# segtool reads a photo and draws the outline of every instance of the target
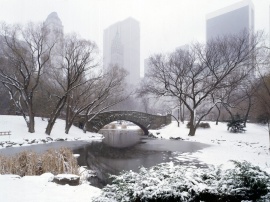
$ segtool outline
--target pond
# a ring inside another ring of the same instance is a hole
[[[23,147],[0,149],[0,154],[9,155],[13,155],[16,153],[27,150],[31,150],[38,153],[41,153],[51,148],[67,147],[73,150],[74,153],[79,154],[78,162],[80,166],[85,166],[96,172],[96,177],[89,179],[93,185],[101,188],[108,183],[110,183],[109,174],[117,175],[124,170],[129,170],[138,171],[141,166],[149,168],[160,163],[173,161],[175,163],[192,165],[199,167],[208,167],[196,159],[190,159],[183,156],[182,160],[177,160],[175,157],[187,152],[194,152],[209,146],[209,145],[193,142],[177,140],[167,140],[150,138],[146,136],[144,136],[142,130],[116,129],[111,129],[109,130],[101,130],[100,133],[104,135],[105,138],[101,141],[86,142],[82,141],[77,141],[69,142],[65,141],[39,145],[35,145]]]
[[[195,159],[187,159],[180,161],[175,158],[183,153],[196,151],[206,147],[209,145],[193,142],[174,140],[165,140],[149,138],[143,135],[142,130],[116,130],[102,130],[99,132],[105,136],[102,142],[94,142],[76,149],[74,149],[74,153],[79,153],[78,163],[82,166],[86,166],[90,169],[96,171],[97,177],[90,182],[96,186],[101,187],[111,182],[107,175],[110,174],[116,175],[124,170],[128,171],[129,170],[138,171],[141,166],[149,168],[160,163],[174,161],[175,163],[186,164],[191,164],[200,167],[204,167],[208,166]]]

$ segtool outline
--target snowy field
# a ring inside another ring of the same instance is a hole
[[[243,133],[231,133],[227,131],[227,127],[226,123],[220,123],[216,126],[214,122],[209,122],[211,128],[207,129],[203,129],[201,128],[197,129],[195,136],[191,137],[187,135],[189,131],[185,124],[180,124],[179,129],[177,126],[177,122],[171,122],[173,123],[157,131],[151,131],[154,135],[160,138],[164,138],[168,139],[171,137],[180,137],[185,140],[198,142],[205,143],[212,146],[206,148],[202,150],[191,154],[189,153],[185,153],[178,157],[180,158],[178,159],[191,157],[195,157],[204,162],[208,164],[218,165],[223,164],[224,167],[232,165],[228,160],[236,160],[243,161],[245,160],[259,166],[264,170],[270,173],[270,166],[269,143],[269,139],[267,127],[258,124],[248,123],[246,129],[247,131]]]
[[[181,137],[185,140],[194,141],[209,144],[211,146],[194,153],[184,153],[177,158],[181,159],[192,158],[197,158],[201,161],[210,164],[218,165],[222,164],[229,167],[231,164],[228,160],[245,160],[259,166],[270,174],[269,143],[267,127],[255,124],[248,124],[245,133],[234,134],[228,132],[225,123],[220,123],[216,126],[215,124],[210,122],[211,129],[198,129],[194,137],[187,136],[188,130],[183,123],[179,129],[175,121],[172,124],[159,130],[150,131],[159,138]],[[35,201],[53,201],[57,202],[64,201],[85,201],[90,202],[92,197],[100,194],[100,189],[94,187],[85,183],[78,186],[58,185],[50,181],[51,174],[44,174],[41,176],[28,176],[20,178],[10,175],[0,175],[0,189],[1,201],[19,201],[24,202]],[[12,136],[0,136],[0,142],[13,141],[26,146],[30,140],[38,140],[33,144],[42,144],[39,140],[46,139],[45,130],[46,122],[36,117],[36,133],[32,134],[28,134],[23,118],[16,116],[0,116],[0,131],[11,131]],[[100,135],[92,133],[84,133],[79,129],[73,126],[67,136],[64,132],[64,121],[58,120],[54,128],[50,137],[54,139],[60,138],[70,140],[83,140],[90,141],[94,139],[101,139]],[[183,141],[181,140],[171,140],[174,141]],[[0,146],[1,149],[5,148]]]
[[[2,141],[2,145],[0,145],[0,149],[11,146],[15,147],[20,145],[24,146],[36,144],[43,144],[43,142],[49,140],[49,142],[56,141],[62,139],[69,141],[80,140],[90,141],[92,140],[101,139],[102,137],[101,135],[94,133],[87,132],[86,134],[80,129],[76,127],[72,126],[70,130],[69,134],[65,134],[64,130],[65,126],[65,121],[61,120],[57,120],[54,127],[53,127],[51,135],[49,136],[45,134],[45,130],[47,125],[46,119],[42,120],[40,117],[35,118],[35,133],[27,133],[28,129],[24,120],[22,116],[10,116],[0,115],[0,132],[6,131],[10,131],[12,135],[8,136],[9,135],[0,136],[0,144]],[[11,141],[9,142],[19,143],[15,145],[11,145],[7,143],[5,143]]]

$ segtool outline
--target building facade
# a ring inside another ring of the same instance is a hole
[[[222,37],[231,34],[241,34],[241,32],[245,31],[254,32],[254,6],[251,0],[244,0],[232,5],[216,11],[208,14],[206,17],[206,40],[208,41],[217,37]]]
[[[103,41],[103,58],[104,68],[108,69],[112,66],[116,65],[123,68],[128,71],[129,74],[127,78],[127,82],[131,84],[137,84],[140,80],[140,29],[139,22],[131,17],[116,23],[104,30]]]

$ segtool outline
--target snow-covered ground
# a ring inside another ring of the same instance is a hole
[[[269,142],[267,129],[263,126],[255,124],[247,124],[247,132],[235,134],[227,131],[226,123],[220,123],[217,125],[210,123],[211,129],[198,129],[194,137],[187,136],[188,130],[183,123],[179,129],[175,122],[159,130],[151,130],[153,134],[161,138],[180,137],[186,140],[199,142],[209,144],[211,146],[194,153],[186,153],[179,156],[179,159],[194,158],[209,164],[230,166],[229,160],[245,160],[259,166],[264,170],[270,173],[270,163],[268,146]],[[0,175],[0,201],[19,201],[23,202],[30,201],[85,201],[90,202],[92,197],[99,195],[100,189],[87,184],[82,184],[78,186],[58,185],[50,181],[51,174],[45,174],[41,176],[29,176],[18,178],[11,175]],[[12,136],[0,136],[0,142],[11,141],[28,145],[29,141],[35,139],[37,143],[43,144],[41,140],[47,137],[44,132],[46,127],[46,122],[36,117],[36,133],[32,134],[28,134],[23,118],[16,116],[0,116],[0,131],[11,131]],[[72,127],[68,136],[64,132],[64,121],[58,119],[50,137],[54,139],[61,138],[63,139],[74,140],[78,139],[85,140],[101,139],[100,135],[89,132],[85,134],[78,128]],[[181,140],[171,140],[174,141],[183,141]],[[0,145],[0,148],[5,148]]]
[[[185,159],[188,157],[195,157],[204,162],[208,164],[218,165],[222,164],[226,167],[231,165],[230,160],[248,161],[255,165],[260,166],[264,170],[270,173],[270,162],[269,143],[269,139],[267,127],[258,124],[248,123],[246,129],[247,131],[243,133],[231,133],[227,131],[227,127],[226,123],[220,123],[216,126],[214,122],[209,122],[211,128],[205,129],[200,128],[196,130],[196,135],[191,137],[187,135],[189,130],[186,126],[186,124],[180,124],[179,129],[176,122],[171,122],[173,123],[157,131],[152,130],[151,132],[155,135],[160,138],[164,138],[168,139],[171,137],[180,137],[186,140],[199,142],[204,143],[211,145],[211,146],[197,152],[193,153],[186,153],[179,156],[179,159],[183,158]]]
[[[47,124],[47,119],[42,120],[40,117],[35,118],[35,133],[27,133],[28,129],[24,120],[22,116],[10,116],[0,115],[0,132],[10,131],[12,135],[6,135],[0,136],[0,149],[11,146],[16,147],[21,146],[19,145],[26,146],[32,144],[42,144],[45,142],[50,142],[59,140],[63,139],[68,141],[81,140],[89,141],[94,140],[101,139],[102,137],[101,135],[94,133],[87,132],[86,134],[80,129],[76,127],[72,126],[70,130],[69,134],[65,134],[64,130],[65,126],[65,121],[59,119],[57,120],[50,136],[46,135],[45,131]],[[10,144],[7,142],[18,143],[16,144]]]

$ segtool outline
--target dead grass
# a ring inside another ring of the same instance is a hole
[[[55,175],[64,173],[73,174],[78,174],[78,168],[77,159],[73,155],[72,151],[66,148],[61,148],[58,150],[54,150],[52,149],[42,154],[38,154],[34,152],[30,151],[25,151],[20,153],[15,156],[0,156],[0,174],[14,174],[22,176],[29,175],[40,175],[44,173],[49,172]]]

